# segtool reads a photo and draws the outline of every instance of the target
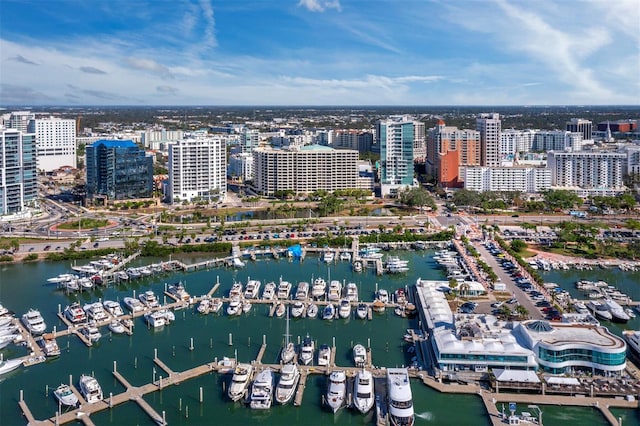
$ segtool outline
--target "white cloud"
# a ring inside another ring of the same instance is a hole
[[[138,58],[134,57],[129,57],[124,60],[125,64],[134,69],[149,71],[155,74],[159,75],[164,78],[174,78],[174,76],[169,69],[165,66],[151,59]]]
[[[307,9],[312,12],[323,12],[328,9],[334,9],[341,12],[341,6],[339,0],[327,1],[329,0],[300,0],[298,4],[299,7],[303,7]]]
[[[205,30],[204,34],[203,47],[208,48],[213,48],[217,46],[217,40],[215,34],[215,26],[214,11],[212,6],[209,0],[201,0],[200,3],[202,10],[205,23]]]

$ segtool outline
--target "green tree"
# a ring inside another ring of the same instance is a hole
[[[519,239],[516,239],[511,242],[511,247],[514,251],[519,253],[525,249],[526,249],[527,245],[524,241]]]
[[[566,190],[548,190],[543,193],[545,202],[550,209],[569,209],[573,208],[577,205],[582,201],[580,197],[573,192]]]
[[[416,187],[412,188],[408,188],[400,193],[400,202],[410,207],[429,207],[434,211],[437,207],[435,202],[433,199],[425,189],[420,187]]]

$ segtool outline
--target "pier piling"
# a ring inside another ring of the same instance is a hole
[[[231,346],[233,346],[232,333],[229,333],[229,341],[228,345]]]
[[[203,401],[203,389],[201,386],[199,389],[199,401],[202,405]]]
[[[194,349],[193,336],[192,338],[191,336],[190,341],[190,346],[189,348],[192,352]]]

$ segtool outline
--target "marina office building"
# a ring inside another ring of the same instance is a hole
[[[602,326],[577,323],[550,323],[546,321],[505,322],[491,315],[453,313],[442,289],[448,288],[448,281],[429,281],[418,279],[416,285],[416,293],[419,304],[419,316],[428,329],[429,335],[427,347],[433,354],[434,367],[444,372],[466,371],[483,373],[493,369],[501,369],[543,371],[554,374],[562,374],[582,370],[605,375],[619,375],[626,367],[626,343]]]

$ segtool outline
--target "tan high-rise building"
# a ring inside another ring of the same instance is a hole
[[[476,120],[476,130],[480,133],[481,155],[481,166],[499,167],[501,161],[500,150],[501,128],[501,121],[498,113],[491,113],[489,114],[481,114]]]
[[[456,127],[446,125],[444,121],[439,120],[435,128],[431,129],[428,136],[426,145],[427,153],[426,167],[429,174],[436,177],[439,183],[446,187],[456,187],[461,186],[459,175],[459,170],[460,166],[475,166],[480,165],[480,135],[479,131],[466,129],[461,130]]]

